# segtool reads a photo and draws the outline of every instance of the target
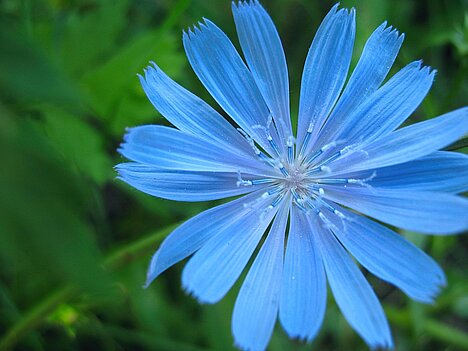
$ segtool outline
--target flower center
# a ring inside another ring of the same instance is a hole
[[[282,180],[282,184],[285,190],[297,189],[298,190],[305,190],[306,180],[307,180],[307,176],[303,169],[302,168],[295,165],[291,165],[291,166],[288,170],[288,175],[283,177]]]

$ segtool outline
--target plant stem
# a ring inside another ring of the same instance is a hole
[[[56,307],[68,299],[73,293],[71,286],[66,286],[59,289],[47,298],[46,300],[42,301],[34,307],[7,332],[0,342],[0,351],[4,351],[9,350],[25,335],[42,323]]]
[[[6,332],[0,341],[0,351],[6,351],[12,349],[21,339],[25,335],[37,327],[54,311],[56,307],[63,303],[77,293],[77,288],[67,285],[59,288],[44,300],[40,302],[26,313],[21,319]],[[145,254],[155,249],[155,246],[163,240],[177,225],[171,225],[153,234],[147,236],[128,244],[117,250],[107,255],[103,260],[103,264],[106,269],[114,270],[126,265]]]

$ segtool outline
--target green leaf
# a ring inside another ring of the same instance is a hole
[[[53,145],[65,158],[68,161],[82,173],[88,176],[99,184],[102,184],[114,176],[112,169],[112,163],[104,149],[103,135],[99,134],[99,132],[88,124],[81,116],[74,116],[58,108],[50,106],[44,106],[41,110],[44,115],[44,121],[46,134]]]
[[[73,107],[80,106],[80,97],[72,82],[45,56],[43,52],[38,49],[34,43],[26,39],[19,33],[15,32],[2,23],[0,27],[0,89],[10,98],[17,100],[24,100],[28,102],[49,102],[58,104],[62,106]]]
[[[142,34],[120,50],[116,55],[103,65],[87,73],[83,79],[83,83],[88,93],[90,103],[92,107],[100,117],[108,121],[111,131],[118,135],[122,134],[125,127],[150,122],[156,114],[144,94],[137,77],[137,73],[142,73],[143,68],[148,65],[150,60],[156,60],[163,68],[167,68],[166,72],[170,75],[175,76],[180,72],[183,66],[184,60],[178,52],[179,42],[170,32],[162,32],[158,30]]]
[[[129,7],[129,0],[106,0],[95,4],[97,5],[83,14],[77,11],[72,13],[66,18],[65,29],[62,38],[62,43],[61,48],[62,54],[61,58],[67,69],[76,74],[80,74],[97,64],[99,60],[109,54],[112,50],[116,48],[116,42],[118,35],[127,24],[127,19],[126,14]]]
[[[0,227],[2,231],[0,238],[0,256],[19,270],[15,273],[26,279],[44,283],[69,282],[83,289],[99,293],[107,291],[111,281],[108,275],[100,268],[101,255],[94,238],[94,231],[87,217],[91,214],[88,209],[92,194],[83,180],[70,171],[68,166],[50,145],[49,141],[27,122],[21,121],[13,124],[4,124],[0,131],[0,159],[8,166],[0,175]]]

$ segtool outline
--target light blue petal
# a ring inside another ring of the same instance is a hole
[[[350,78],[343,92],[321,132],[318,140],[319,146],[323,146],[331,142],[331,138],[343,123],[344,119],[351,115],[354,109],[367,99],[370,95],[376,91],[385,78],[391,68],[400,48],[404,38],[404,34],[400,35],[397,30],[391,27],[387,27],[385,22],[375,30],[367,41],[359,61]]]
[[[232,224],[242,219],[249,210],[243,206],[261,197],[261,193],[256,192],[230,202],[218,206],[205,211],[186,221],[165,238],[161,245],[152,258],[148,271],[146,285],[147,287],[158,276],[168,268],[199,250],[204,244],[219,233],[230,229]]]
[[[290,228],[285,257],[281,298],[280,303],[279,318],[285,330],[290,337],[310,341],[314,338],[322,324],[326,308],[326,298],[327,294],[325,274],[321,257],[312,236],[316,234],[310,226],[305,214],[294,205],[291,210]]]
[[[134,163],[123,163],[116,167],[119,174],[119,178],[139,190],[145,193],[162,198],[178,201],[204,201],[217,199],[249,193],[263,186],[261,185],[243,186],[238,184],[238,173],[216,172],[202,172],[180,171],[161,170],[155,167],[144,164]],[[254,178],[250,176],[249,179]]]
[[[282,203],[268,235],[247,275],[236,300],[232,317],[232,330],[236,345],[243,350],[260,351],[265,350],[271,337],[277,317],[281,288],[283,265],[284,241],[289,209],[290,199]]]
[[[390,329],[381,305],[371,287],[351,258],[331,232],[323,226],[324,224],[315,220],[312,225],[316,227],[316,234],[314,237],[320,250],[329,284],[335,299],[341,311],[349,323],[371,348],[392,348],[393,346]]]
[[[155,64],[146,69],[144,78],[140,76],[140,80],[144,90],[150,101],[161,114],[177,128],[187,133],[195,135],[203,139],[214,142],[227,149],[231,149],[235,148],[244,153],[248,154],[252,154],[252,149],[245,139],[233,126],[211,107],[202,100],[181,86],[171,79]]]
[[[328,165],[332,175],[340,174],[383,167],[400,164],[428,155],[454,142],[468,132],[468,108],[464,107],[435,118],[399,129],[385,136],[380,138],[369,145],[363,147],[362,150],[356,150],[333,162]]]
[[[237,124],[260,144],[266,150],[271,150],[267,141],[265,131],[259,127],[267,127],[270,112],[256,84],[251,73],[247,68],[229,39],[214,23],[205,19],[204,23],[200,23],[199,28],[195,27],[193,31],[184,32],[183,41],[187,56],[193,69],[202,83],[218,103],[233,119]]]
[[[443,235],[459,233],[468,229],[468,200],[455,195],[438,192],[413,191],[406,189],[374,188],[354,186],[341,187],[335,186],[324,186],[324,197],[392,225],[405,229],[419,232]]]
[[[266,208],[265,199],[261,198],[260,203],[255,205],[255,209],[247,210],[241,218],[235,217],[229,224],[218,230],[217,235],[207,242],[189,261],[183,270],[182,283],[185,289],[202,303],[214,303],[220,300],[229,290],[239,277],[277,211],[278,207],[264,213]]]
[[[350,253],[368,270],[382,279],[394,284],[402,290],[410,297],[420,302],[431,303],[439,293],[442,286],[446,284],[444,273],[435,261],[414,245],[393,231],[365,217],[343,209],[339,209],[346,217],[343,230],[334,230],[335,235]],[[330,219],[337,229],[344,223],[337,216],[330,216]]]
[[[193,135],[184,133],[174,128],[157,125],[147,125],[129,129],[119,151],[124,156],[133,161],[155,166],[160,169],[194,171],[237,172],[268,175],[272,175],[273,168],[252,157],[237,153],[236,150],[227,150]]]
[[[345,140],[350,145],[356,143],[369,143],[382,136],[389,134],[403,123],[419,105],[422,101],[431,87],[435,73],[435,71],[431,72],[429,67],[425,67],[421,68],[421,62],[417,61],[410,64],[401,70],[396,74],[384,85],[370,96],[346,118],[342,120],[332,139],[337,140]]]
[[[394,188],[424,191],[439,191],[457,193],[468,191],[468,155],[454,152],[439,151],[427,156],[401,164],[375,169],[376,176],[367,183],[371,186],[389,188]],[[359,174],[355,174],[352,178],[366,178],[373,171],[364,171]]]
[[[307,55],[301,82],[300,103],[299,109],[297,137],[298,151],[300,149],[310,125],[312,125],[312,137],[313,141],[338,98],[346,79],[351,59],[355,33],[355,9],[349,11],[345,9],[337,10],[338,5],[335,5],[324,19],[317,32]],[[309,143],[310,148],[314,143]]]
[[[286,145],[288,137],[292,136],[292,131],[290,118],[289,95],[289,84],[286,60],[281,41],[273,22],[268,14],[258,1],[255,0],[250,2],[240,2],[236,5],[233,1],[232,8],[240,43],[246,60],[258,87],[262,95],[272,114],[280,135],[283,141],[283,145]]]

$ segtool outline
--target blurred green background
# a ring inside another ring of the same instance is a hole
[[[142,289],[147,265],[154,250],[176,224],[213,205],[209,203],[178,203],[150,197],[116,180],[112,166],[124,160],[115,152],[127,127],[150,123],[166,123],[146,99],[136,76],[152,60],[156,61],[170,76],[217,107],[197,80],[187,63],[181,43],[181,31],[205,16],[216,22],[237,42],[229,1],[199,0],[102,0],[2,0],[0,6],[0,233],[0,350],[230,350],[233,343],[230,331],[231,312],[239,284],[217,305],[201,306],[183,293],[180,284],[181,263],[169,270],[148,289]],[[431,1],[386,0],[372,1],[344,0],[342,6],[357,8],[357,35],[354,65],[368,36],[384,19],[407,35],[393,72],[419,57],[438,71],[433,89],[412,118],[412,122],[429,118],[466,104],[468,93],[468,2],[461,0]],[[433,307],[414,303],[393,287],[369,276],[388,314],[398,350],[468,350],[468,318],[467,239],[462,237],[430,237],[404,232],[406,236],[423,248],[441,264],[448,276],[448,285]],[[264,0],[264,4],[278,26],[287,54],[291,84],[292,110],[295,115],[302,68],[309,45],[321,20],[334,2],[313,0]],[[289,340],[278,325],[268,350],[367,350],[365,344],[347,325],[330,298],[324,327],[311,345]],[[466,152],[466,141],[452,147]]]

